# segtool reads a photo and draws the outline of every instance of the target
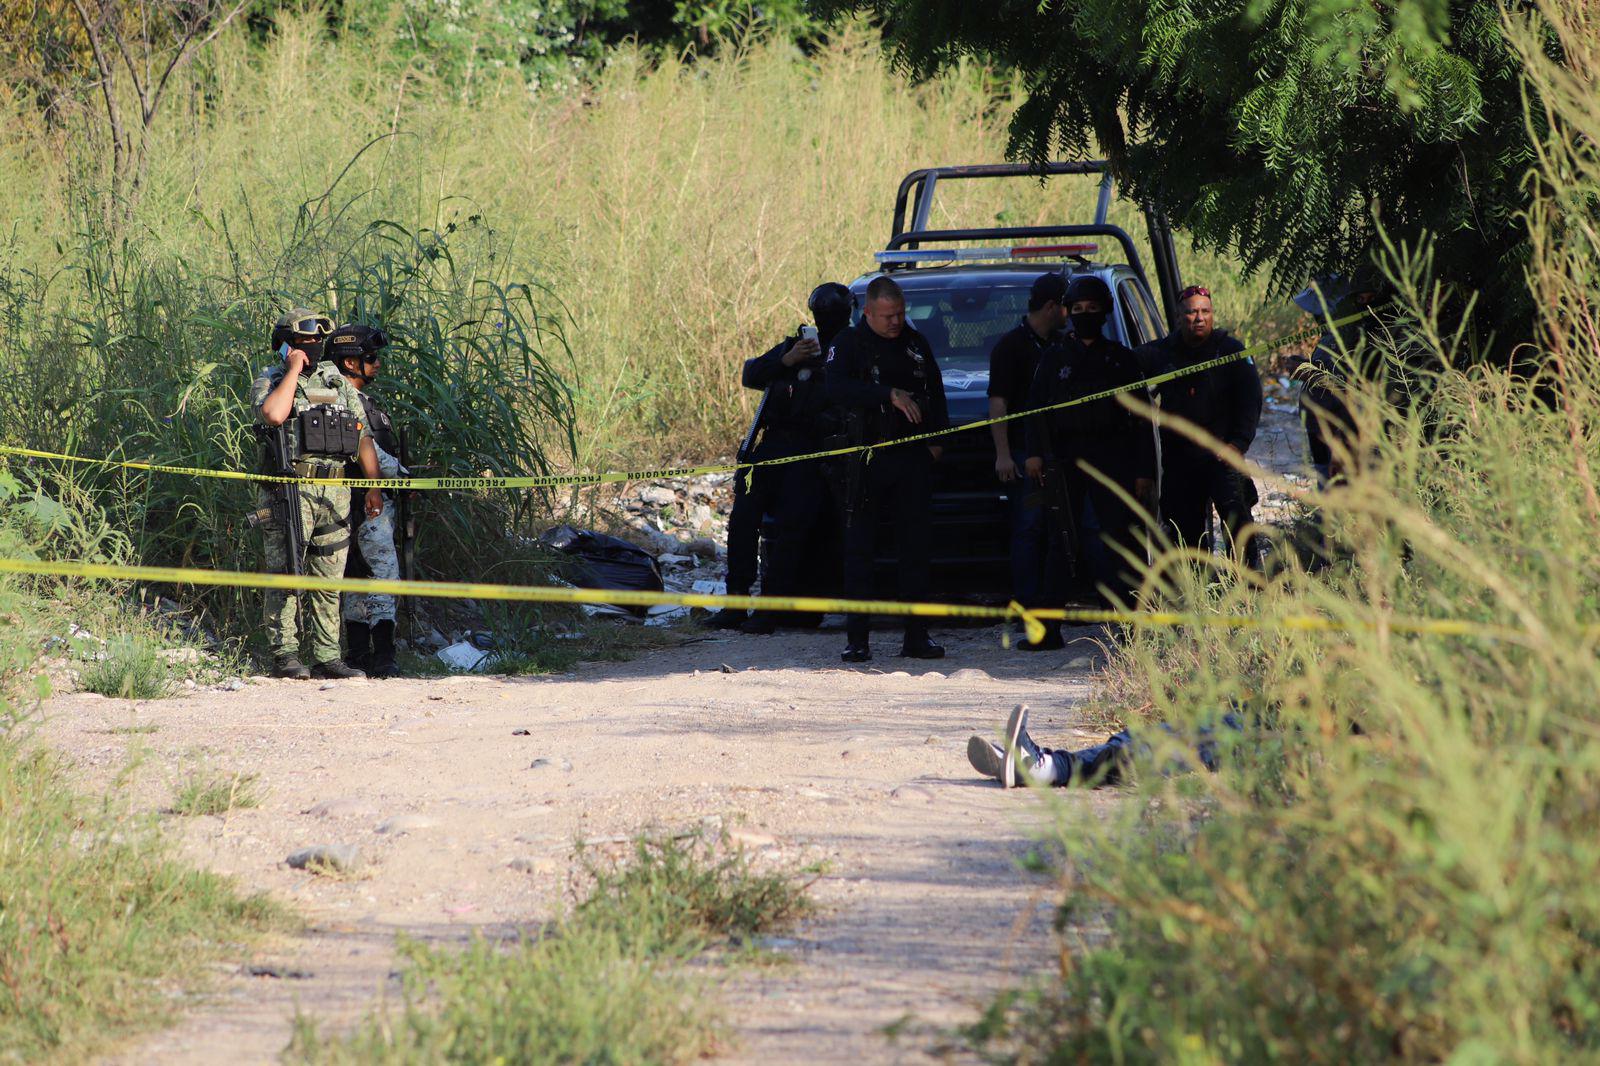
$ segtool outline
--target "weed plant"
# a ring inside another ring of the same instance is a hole
[[[803,887],[786,875],[755,872],[743,851],[723,852],[713,840],[697,836],[640,838],[626,861],[611,865],[584,854],[580,859],[593,888],[572,913],[535,937],[508,946],[477,940],[464,950],[434,948],[404,941],[403,1007],[374,1014],[347,1040],[324,1038],[311,1018],[299,1017],[288,1060],[317,1063],[570,1063],[574,1062],[689,1063],[715,1050],[719,1029],[707,975],[690,973],[683,965],[710,945],[787,924],[810,909]]]
[[[198,771],[182,781],[176,790],[170,809],[171,813],[184,816],[223,815],[235,810],[258,807],[261,800],[259,776],[252,773],[223,774],[209,771]]]
[[[1600,846],[1593,831],[1600,777],[1596,703],[1600,505],[1592,472],[1600,457],[1600,371],[1593,349],[1600,295],[1593,236],[1600,171],[1594,155],[1600,31],[1592,9],[1552,4],[1542,9],[1571,46],[1561,72],[1518,20],[1507,28],[1550,110],[1550,135],[1532,219],[1540,250],[1528,279],[1549,312],[1541,342],[1543,371],[1530,379],[1467,363],[1448,324],[1464,297],[1432,277],[1425,250],[1391,247],[1388,265],[1399,295],[1383,342],[1384,375],[1357,393],[1358,441],[1342,454],[1350,479],[1311,498],[1326,539],[1317,568],[1294,562],[1267,579],[1218,561],[1169,553],[1147,577],[1146,595],[1190,609],[1257,618],[1260,628],[1193,627],[1130,632],[1114,667],[1113,687],[1148,751],[1137,762],[1136,794],[1104,820],[1087,817],[1070,795],[1052,797],[1053,835],[1064,853],[1060,978],[1005,993],[969,1035],[987,1056],[1011,1062],[1544,1062],[1592,1060],[1600,1050]],[[1398,625],[1405,616],[1461,618],[1481,628],[1465,639],[1408,633]],[[1202,727],[1213,728],[1222,770],[1188,774]],[[1326,633],[1281,625],[1292,614],[1316,614],[1354,627]],[[1245,723],[1237,732],[1219,724],[1230,709]]]
[[[140,700],[157,699],[169,694],[171,687],[167,663],[159,656],[159,649],[149,640],[137,636],[123,635],[109,641],[101,657],[89,663],[79,674],[79,688],[113,698]]]

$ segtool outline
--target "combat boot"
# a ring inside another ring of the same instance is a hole
[[[741,628],[747,617],[747,612],[730,608],[724,608],[715,612],[706,618],[703,623],[707,628],[737,630]]]
[[[372,628],[366,623],[346,620],[345,626],[348,651],[345,657],[346,662],[359,668],[367,668],[371,644]]]
[[[1025,639],[1018,643],[1017,647],[1024,651],[1039,651],[1062,650],[1066,645],[1059,625],[1046,624],[1044,637],[1036,642]]]
[[[772,635],[777,629],[777,619],[773,613],[765,611],[755,611],[743,623],[740,628],[743,633],[753,635]]]
[[[321,679],[344,679],[363,678],[367,676],[365,672],[350,666],[340,659],[335,659],[314,665],[310,672],[311,676]]]
[[[310,670],[293,655],[275,656],[273,662],[272,677],[283,678],[298,680],[308,680],[311,676]]]
[[[394,640],[395,624],[394,620],[384,620],[371,625],[372,652],[365,663],[361,664],[369,676],[375,678],[388,678],[396,672],[395,647]]]

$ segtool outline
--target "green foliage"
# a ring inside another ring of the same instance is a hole
[[[1330,565],[1310,574],[1285,551],[1286,568],[1268,579],[1169,555],[1147,579],[1155,599],[1262,620],[1261,629],[1141,630],[1122,645],[1110,689],[1150,748],[1138,762],[1137,794],[1103,820],[1068,798],[1053,807],[1063,878],[1061,978],[1003,995],[969,1035],[990,1055],[1022,1062],[1543,1062],[1592,1060],[1600,1050],[1600,894],[1593,883],[1600,847],[1592,830],[1600,768],[1596,707],[1600,504],[1593,473],[1600,457],[1600,367],[1571,338],[1593,336],[1600,281],[1591,249],[1600,185],[1592,151],[1600,61],[1594,13],[1548,5],[1544,12],[1575,47],[1561,66],[1543,56],[1545,26],[1516,27],[1510,39],[1541,84],[1551,130],[1542,158],[1586,163],[1540,174],[1540,209],[1530,216],[1531,278],[1552,299],[1541,323],[1545,368],[1534,382],[1462,360],[1458,337],[1441,325],[1426,254],[1394,244],[1385,253],[1401,299],[1377,380],[1354,393],[1359,438],[1346,452],[1350,480],[1313,497]],[[1205,726],[1233,706],[1246,728],[1216,731],[1222,766],[1217,775],[1173,773]],[[1391,404],[1383,377],[1414,372],[1419,350],[1440,360],[1406,409]],[[1392,627],[1405,616],[1461,618],[1482,628],[1467,638],[1411,635]],[[1290,613],[1352,622],[1352,632],[1316,632],[1273,624]],[[1154,729],[1137,707],[1175,730]]]
[[[1531,310],[1520,283],[1529,249],[1519,215],[1529,205],[1524,179],[1534,155],[1523,107],[1522,63],[1501,30],[1506,7],[1497,0],[1435,0],[1385,5],[1356,0],[1160,0],[1007,0],[980,8],[954,0],[816,0],[824,15],[867,10],[878,17],[898,61],[910,72],[925,76],[970,55],[1019,70],[1030,95],[1012,122],[1011,150],[1031,160],[1104,153],[1133,195],[1159,206],[1204,247],[1237,253],[1247,268],[1269,270],[1276,292],[1293,291],[1318,272],[1353,269],[1374,246],[1380,223],[1396,241],[1436,237],[1441,273],[1466,292],[1481,291],[1492,322],[1524,340]],[[1546,35],[1546,50],[1559,55],[1553,35]]]
[[[695,833],[688,836],[642,836],[635,840],[630,861],[606,865],[583,856],[585,869],[595,884],[589,896],[578,906],[573,920],[584,926],[617,938],[627,949],[659,954],[679,949],[683,944],[700,945],[731,939],[740,941],[806,917],[813,907],[804,887],[785,873],[755,871],[749,855],[741,849],[718,851],[716,841]]]
[[[609,50],[629,43],[672,54],[690,47],[702,53],[754,36],[770,35],[782,41],[814,41],[823,26],[805,10],[804,0],[607,0],[338,0],[328,8],[328,22],[339,38],[352,44],[381,40],[386,46],[373,51],[369,63],[394,71],[425,72],[464,97],[479,96],[507,84],[534,90],[571,90],[603,69]],[[267,36],[275,18],[290,17],[302,9],[299,3],[259,5],[254,16],[259,36]]]
[[[710,943],[771,928],[805,914],[809,905],[802,888],[788,876],[755,872],[743,852],[719,854],[714,842],[696,837],[640,838],[629,861],[615,865],[584,859],[593,889],[574,912],[536,937],[508,947],[477,940],[465,950],[437,949],[402,941],[404,1005],[400,1011],[375,1014],[345,1041],[323,1038],[311,1018],[299,1018],[288,1060],[318,1063],[453,1063],[692,1062],[712,1052],[719,1028],[704,976],[691,976],[683,965]]]
[[[201,770],[186,778],[177,788],[170,809],[171,813],[185,816],[218,815],[226,814],[234,810],[253,808],[260,805],[259,776],[252,773],[225,774]]]
[[[262,897],[242,897],[229,880],[196,871],[173,859],[150,820],[129,815],[120,802],[122,779],[95,801],[73,791],[63,759],[40,748],[28,733],[37,699],[47,691],[37,659],[45,636],[59,623],[54,614],[70,591],[58,583],[0,577],[0,878],[0,1059],[30,1061],[51,1057],[78,1060],[122,1037],[165,1021],[174,1007],[172,992],[204,987],[209,964],[236,952],[239,943],[282,921],[280,913]],[[0,552],[10,555],[38,548],[38,529],[11,504],[0,504]],[[67,523],[80,524],[69,510]]]
[[[159,649],[149,639],[133,635],[122,635],[109,641],[101,657],[88,664],[80,673],[79,684],[80,689],[114,698],[138,700],[156,699],[169,694],[170,686],[167,664],[159,654]]]
[[[564,355],[563,331],[547,310],[555,302],[540,285],[507,276],[504,240],[475,213],[416,230],[385,219],[352,223],[346,213],[361,194],[335,199],[331,192],[284,219],[281,230],[235,232],[227,215],[215,220],[226,273],[209,273],[189,260],[132,242],[80,234],[71,251],[73,286],[50,284],[12,258],[8,272],[0,258],[0,292],[10,297],[0,339],[14,358],[0,373],[0,402],[19,414],[0,431],[5,442],[212,470],[255,470],[258,456],[247,399],[253,378],[274,359],[264,338],[281,307],[309,302],[329,307],[341,319],[383,324],[395,341],[384,353],[390,381],[405,381],[403,393],[385,395],[392,413],[410,431],[411,459],[436,474],[541,473],[573,450],[571,396],[547,353]],[[107,539],[146,563],[251,569],[259,567],[243,517],[256,507],[254,487],[233,481],[136,474],[114,469],[68,468],[49,478],[58,491],[89,492],[106,509]],[[434,572],[457,573],[484,537],[522,530],[543,502],[537,494],[457,494],[430,498],[421,558]],[[256,597],[228,591],[203,600],[224,627],[234,627],[242,610],[254,616]]]

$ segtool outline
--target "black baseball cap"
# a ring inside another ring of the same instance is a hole
[[[1064,275],[1058,272],[1051,272],[1037,277],[1030,288],[1029,310],[1038,310],[1049,302],[1063,302],[1067,289],[1067,281]]]

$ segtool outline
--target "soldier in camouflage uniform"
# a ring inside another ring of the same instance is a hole
[[[323,361],[325,339],[332,330],[332,320],[315,311],[297,307],[277,320],[271,342],[283,360],[264,369],[252,386],[251,401],[256,421],[268,427],[280,426],[313,406],[324,405],[355,414],[360,437],[356,453],[366,477],[379,477],[377,459],[358,394],[332,364]],[[335,592],[266,590],[265,595],[265,624],[275,676],[302,679],[311,677],[342,678],[366,676],[342,662],[339,641],[339,594]],[[342,575],[350,537],[347,489],[331,485],[300,485],[301,519],[305,548],[304,571],[312,576],[336,578]],[[287,538],[275,519],[265,525],[265,561],[269,572],[289,572]],[[308,478],[343,477],[344,462],[315,457],[296,461],[296,474]],[[309,632],[312,666],[309,670],[300,660],[296,612],[303,603],[303,620]],[[380,513],[383,501],[379,489],[367,492],[364,506],[369,516]],[[270,511],[274,496],[270,486],[262,486],[258,506]]]
[[[393,478],[409,475],[397,457],[400,447],[392,419],[367,389],[381,368],[380,350],[389,343],[384,331],[363,325],[344,325],[335,330],[328,343],[331,360],[360,395],[366,423],[372,435],[382,477]],[[390,677],[396,669],[394,640],[397,609],[394,595],[350,593],[344,595],[344,615],[350,661],[373,677]],[[381,513],[358,523],[354,550],[349,553],[345,576],[399,581],[401,574],[395,536],[396,509],[392,494],[385,491]],[[361,501],[354,492],[351,501],[353,515]]]

